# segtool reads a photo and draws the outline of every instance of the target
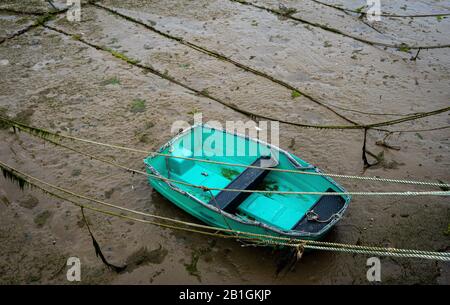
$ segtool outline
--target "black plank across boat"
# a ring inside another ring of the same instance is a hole
[[[247,168],[225,187],[228,189],[232,189],[249,190],[254,189],[262,182],[269,172],[270,171],[266,169],[254,168]],[[239,205],[252,193],[248,192],[238,192],[226,191],[222,191],[216,196],[210,200],[209,204],[216,206],[225,211],[229,213],[234,213]],[[261,157],[251,164],[253,166],[261,166],[261,161],[269,158]]]

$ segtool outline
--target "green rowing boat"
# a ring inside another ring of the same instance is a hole
[[[149,182],[153,188],[163,196],[188,213],[211,226],[224,229],[265,235],[286,237],[290,239],[320,239],[340,220],[350,201],[350,196],[342,193],[346,191],[331,178],[322,173],[318,168],[291,154],[275,146],[253,138],[204,125],[195,125],[181,132],[159,149],[158,154],[151,155],[144,160],[149,177]]]

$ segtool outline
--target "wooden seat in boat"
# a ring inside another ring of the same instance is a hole
[[[235,189],[248,190],[255,189],[264,179],[269,172],[270,171],[266,169],[252,168],[247,168],[225,187],[228,189]],[[239,205],[252,193],[248,192],[239,192],[225,191],[225,190],[218,193],[218,195],[211,199],[209,203],[229,213],[234,213]],[[261,161],[270,157],[261,157],[251,164],[253,166],[261,166]]]

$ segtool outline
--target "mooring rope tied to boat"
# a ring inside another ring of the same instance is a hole
[[[339,178],[362,180],[378,182],[405,184],[412,184],[426,186],[432,186],[444,188],[450,187],[450,184],[433,182],[419,181],[399,179],[362,176],[315,172],[310,172],[302,170],[294,170],[275,168],[265,168],[258,166],[249,165],[225,162],[180,156],[176,156],[157,152],[150,152],[146,150],[131,148],[112,144],[104,143],[92,140],[56,133],[43,129],[34,127],[0,116],[0,120],[12,126],[31,135],[64,147],[68,149],[74,150],[74,149],[57,142],[50,140],[49,136],[61,139],[65,139],[82,142],[95,145],[122,150],[149,155],[161,156],[169,158],[181,159],[199,162],[228,166],[260,169],[297,174],[323,176],[327,176]],[[126,170],[132,171],[138,173],[143,173],[148,174],[144,172],[125,167]],[[109,161],[106,162],[116,167],[119,164]],[[95,158],[97,157],[89,154],[89,157]],[[78,154],[83,152],[75,150]],[[173,180],[176,182],[182,183],[177,180]],[[106,160],[98,160],[104,162]]]
[[[124,207],[116,205],[100,200],[83,195],[81,195],[42,180],[22,172],[0,161],[0,167],[6,168],[14,173],[16,173],[23,177],[30,179],[54,189],[75,197],[102,205],[120,210],[125,212],[129,212],[141,216],[155,218],[161,220],[167,221],[199,228],[230,233],[234,233],[238,236],[247,235],[258,237],[268,237],[287,242],[292,242],[292,239],[286,237],[269,235],[247,232],[243,232],[224,228],[214,227],[184,221],[138,211]],[[351,246],[358,249],[368,249],[374,251],[404,251],[394,248],[388,248],[372,247],[356,245]],[[337,243],[310,240],[301,240],[308,243],[337,247],[343,244]],[[41,187],[30,181],[25,179],[29,184],[41,188]],[[419,250],[408,250],[418,254],[423,252]],[[450,256],[450,253],[444,252],[441,254],[445,256]],[[299,242],[299,239],[294,240]],[[63,199],[66,197],[60,197]],[[345,245],[348,247],[351,245]]]
[[[254,193],[273,194],[300,195],[321,195],[340,196],[345,195],[356,196],[450,196],[450,191],[416,191],[394,192],[319,192],[287,191],[265,190],[253,190],[243,189],[223,188],[209,187],[202,185],[198,185],[187,182],[161,176],[130,168],[120,164],[99,157],[88,153],[83,152],[63,144],[57,143],[49,139],[48,141],[56,145],[60,145],[62,147],[96,160],[113,166],[121,168],[129,172],[144,175],[150,178],[163,181],[168,183],[179,184],[189,187],[200,189],[206,192],[214,190],[219,191]],[[0,165],[5,164],[0,161]]]
[[[157,175],[134,169],[128,167],[99,157],[76,149],[54,141],[47,139],[49,142],[96,160],[125,170],[129,172],[144,175],[148,177],[168,183],[179,184],[189,187],[201,189],[205,192],[213,190],[221,191],[236,192],[254,193],[277,194],[304,195],[325,195],[338,196],[347,195],[370,196],[446,196],[450,195],[450,191],[417,191],[395,192],[311,192],[289,191],[261,190],[250,190],[226,188],[212,188],[201,185],[192,184],[188,182],[167,178]]]
[[[193,232],[224,238],[231,238],[254,241],[259,243],[295,247],[301,245],[307,248],[323,250],[362,254],[374,254],[382,256],[388,256],[418,258],[430,259],[437,260],[450,261],[450,253],[446,252],[438,252],[409,249],[387,248],[371,246],[356,245],[310,240],[294,239],[281,236],[277,236],[246,232],[223,228],[215,227],[188,222],[166,217],[138,211],[119,206],[72,192],[65,189],[49,183],[17,170],[0,161],[0,166],[3,170],[7,169],[21,176],[22,181],[41,190],[45,193],[66,201],[70,202],[80,207],[106,214],[118,217],[168,228]],[[102,205],[143,216],[149,217],[197,228],[223,232],[233,234],[227,235],[180,227],[137,218],[127,215],[119,214],[90,206],[84,205],[61,195],[56,194],[49,190],[37,184],[40,183],[54,189],[73,196],[82,199],[97,203]],[[37,183],[32,182],[28,179],[35,180]]]

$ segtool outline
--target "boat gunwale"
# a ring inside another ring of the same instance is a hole
[[[263,229],[268,230],[280,235],[296,238],[304,237],[313,238],[319,238],[339,221],[348,207],[351,197],[349,194],[340,195],[345,199],[345,205],[335,214],[339,217],[334,217],[330,222],[319,231],[314,233],[310,232],[290,230],[283,230],[256,220],[246,219],[234,215],[222,210],[199,199],[195,196],[181,189],[169,181],[160,179],[160,181],[165,183],[173,190],[185,196],[186,196],[205,207],[228,218],[245,225],[260,227]],[[232,135],[267,146],[284,154],[293,165],[300,170],[304,167],[288,152],[279,147],[267,142],[244,135],[234,131],[232,132],[222,128],[213,127],[203,123],[201,124],[194,124],[180,132],[177,135],[161,146],[157,152],[162,153],[165,149],[169,147],[176,141],[189,133],[195,128],[199,127],[211,129]],[[308,169],[312,169],[316,172],[325,174],[322,177],[339,189],[345,193],[346,191],[343,187],[320,170],[317,166],[313,165],[313,167]],[[147,160],[155,158],[159,156],[151,154],[143,161],[147,168],[149,170],[155,175],[164,179],[164,176],[152,166],[146,162]],[[246,232],[239,231],[239,233],[244,233]]]

